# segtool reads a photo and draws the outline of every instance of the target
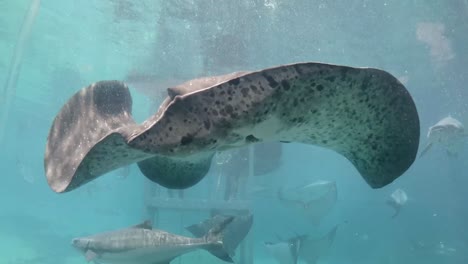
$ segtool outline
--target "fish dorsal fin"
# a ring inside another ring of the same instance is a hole
[[[130,228],[146,229],[152,230],[152,224],[150,220],[147,220],[139,224],[133,226]]]

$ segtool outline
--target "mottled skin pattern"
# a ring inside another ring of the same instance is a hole
[[[233,217],[228,217],[208,231],[200,238],[192,238],[173,234],[162,230],[152,229],[149,227],[141,227],[137,226],[114,231],[106,232],[86,237],[76,238],[72,240],[72,245],[83,253],[88,254],[91,252],[96,255],[94,260],[105,263],[152,263],[150,264],[168,263],[180,255],[199,249],[205,249],[224,260],[232,263],[232,260],[223,248],[224,230],[227,225],[233,220]]]
[[[125,84],[113,81],[103,81],[84,89],[70,99],[56,118],[50,132],[45,159],[46,172],[50,186],[57,192],[69,191],[105,173],[134,162],[139,162],[140,168],[148,178],[169,188],[188,188],[202,179],[210,167],[211,158],[216,151],[244,146],[263,141],[298,142],[320,146],[336,151],[347,158],[356,168],[371,187],[380,188],[390,183],[404,173],[414,161],[419,145],[419,119],[415,105],[409,93],[397,79],[385,71],[368,68],[357,68],[317,63],[298,63],[253,72],[235,73],[205,81],[195,80],[173,89],[156,114],[138,127],[130,117],[131,97]],[[71,115],[75,115],[74,122],[69,121]]]

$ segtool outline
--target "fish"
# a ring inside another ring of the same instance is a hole
[[[278,190],[278,199],[283,203],[295,209],[306,216],[309,221],[314,225],[319,225],[321,221],[333,208],[337,200],[337,187],[335,181],[317,181],[306,185],[287,190],[283,187]]]
[[[93,261],[97,263],[124,264],[168,264],[176,258],[184,254],[200,249],[206,250],[223,261],[233,263],[233,261],[225,249],[223,244],[225,228],[235,217],[228,217],[211,228],[203,237],[197,238],[186,237],[170,233],[165,231],[152,228],[152,223],[148,220],[142,223],[122,229],[100,233],[94,235],[72,239],[71,245],[83,254],[88,262]]]
[[[398,188],[391,194],[390,199],[388,199],[386,203],[395,210],[394,215],[393,213],[392,218],[394,218],[398,216],[402,207],[402,206],[406,204],[408,200],[408,197],[405,191],[399,188]]]
[[[264,242],[264,245],[267,250],[274,258],[279,264],[297,264],[298,259],[299,245],[298,240],[292,239],[287,241],[273,242]]]
[[[167,89],[168,94],[156,113],[139,125],[132,117],[132,97],[128,86],[121,81],[111,80],[98,81],[80,90],[68,100],[56,116],[49,130],[44,157],[44,168],[49,188],[58,193],[69,192],[101,176],[119,168],[136,163],[142,174],[152,181],[164,187],[174,189],[187,189],[199,183],[209,171],[213,157],[217,151],[239,148],[262,142],[295,142],[328,148],[345,157],[351,162],[368,185],[374,189],[388,185],[405,173],[415,160],[419,145],[419,116],[414,102],[408,90],[391,74],[383,70],[371,68],[360,68],[312,62],[304,62],[277,66],[260,70],[197,78]]]
[[[280,264],[297,264],[300,258],[307,264],[316,264],[320,257],[328,253],[335,239],[338,226],[336,226],[321,238],[312,238],[307,235],[298,235],[291,238],[274,243],[275,242],[264,242],[264,245],[267,249]]]
[[[428,129],[427,138],[427,142],[420,154],[419,158],[423,157],[436,143],[446,149],[447,155],[451,157],[456,157],[458,152],[458,148],[463,140],[468,137],[468,133],[464,129],[463,124],[458,120],[454,118],[450,115],[442,119]]]
[[[245,215],[239,215],[235,216],[218,214],[209,219],[203,221],[197,224],[191,225],[185,228],[196,237],[201,237],[205,234],[212,228],[217,225],[225,221],[231,217],[234,217],[233,221],[227,225],[224,231],[224,238],[223,242],[227,252],[231,257],[235,255],[235,251],[239,244],[242,242],[249,232],[252,226],[253,222],[253,215],[249,213]]]

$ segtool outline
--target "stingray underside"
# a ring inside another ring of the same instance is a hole
[[[208,82],[198,82],[203,84],[169,90],[169,96],[156,114],[140,125],[136,125],[131,118],[131,98],[125,85],[114,81],[103,81],[84,89],[71,98],[54,121],[47,145],[45,164],[50,187],[59,192],[71,190],[105,173],[137,161],[141,170],[150,179],[168,188],[186,188],[195,184],[205,176],[210,167],[211,159],[216,151],[241,147],[260,142],[297,142],[325,147],[345,156],[356,168],[369,185],[374,188],[384,187],[404,173],[414,161],[419,145],[419,118],[413,100],[404,86],[394,77],[385,71],[369,68],[357,68],[317,63],[300,63],[255,71],[228,75],[210,86]],[[105,100],[89,100],[85,99],[105,93]],[[100,91],[100,87],[105,87],[106,93]]]

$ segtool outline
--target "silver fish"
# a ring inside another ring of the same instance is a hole
[[[225,227],[233,220],[233,217],[228,217],[213,227],[201,238],[192,238],[174,234],[161,230],[153,229],[149,221],[127,228],[74,239],[72,241],[72,245],[86,256],[87,261],[94,261],[98,263],[125,264],[168,264],[174,259],[184,254],[200,249],[204,249],[219,258],[227,262],[234,262],[225,249],[223,244]]]

